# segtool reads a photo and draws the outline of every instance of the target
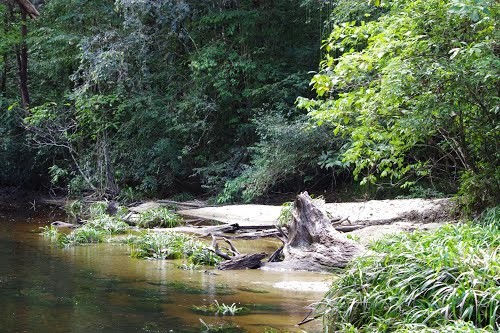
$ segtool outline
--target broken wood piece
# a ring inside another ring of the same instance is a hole
[[[261,230],[263,231],[247,232],[235,234],[234,236],[227,236],[233,239],[252,239],[268,237],[273,237],[279,235],[279,232],[276,230]]]
[[[348,216],[347,216],[340,218],[336,219],[332,219],[331,221],[333,226],[341,225],[343,222],[348,221],[346,222],[351,223]]]
[[[284,245],[280,246],[275,252],[272,253],[268,260],[268,262],[275,262],[282,261],[282,260],[281,256],[283,251]]]
[[[347,233],[345,232],[350,232],[356,230],[361,229],[365,227],[365,225],[347,225],[343,226],[336,226],[335,229],[336,230],[340,232]]]
[[[212,242],[211,247],[208,248],[208,249],[220,257],[226,260],[231,260],[232,258],[228,255],[224,253],[221,251],[214,235],[210,235],[212,236]]]
[[[230,240],[224,237],[222,239],[230,246],[230,250],[232,253],[232,254],[236,256],[240,255],[242,254],[238,251]]]
[[[211,207],[213,206],[208,206],[200,202],[201,203],[191,202],[182,202],[171,200],[157,200],[156,202],[164,204],[170,204],[178,206],[182,206],[194,208]]]

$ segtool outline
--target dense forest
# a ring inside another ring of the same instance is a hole
[[[347,186],[354,195],[385,196],[393,195],[436,196],[459,193],[464,208],[471,210],[498,205],[500,189],[499,112],[500,72],[497,0],[429,0],[425,1],[311,0],[268,1],[252,0],[155,0],[42,0],[0,2],[1,29],[0,70],[0,185],[43,189],[78,196],[91,192],[124,200],[171,195],[210,195],[219,203],[259,201],[278,193],[295,193],[306,188],[321,193],[338,193]]]

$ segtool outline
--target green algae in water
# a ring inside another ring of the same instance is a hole
[[[274,304],[242,304],[243,307],[247,308],[253,313],[279,313],[283,312],[283,308],[281,306]]]
[[[244,329],[231,322],[213,323],[209,324],[205,323],[201,318],[200,321],[202,325],[200,332],[207,333],[243,333]]]
[[[165,287],[170,290],[180,293],[186,294],[201,295],[211,295],[213,294],[222,296],[225,295],[233,295],[237,293],[231,290],[229,286],[225,284],[214,284],[213,288],[206,288],[196,287],[189,284],[176,281],[172,281],[174,282],[162,283],[148,282],[148,284],[156,286],[161,286]]]
[[[252,293],[256,293],[260,294],[269,293],[269,291],[261,289],[256,288],[244,287],[239,287],[241,288],[236,288],[240,291],[248,292]]]

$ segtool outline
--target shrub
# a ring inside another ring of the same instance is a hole
[[[222,203],[238,201],[249,202],[267,193],[278,186],[283,185],[286,181],[297,180],[299,187],[311,181],[320,174],[319,157],[323,151],[336,150],[344,140],[330,137],[328,126],[319,127],[313,126],[303,117],[290,121],[280,115],[269,115],[258,118],[255,122],[261,141],[249,149],[251,153],[251,160],[250,165],[245,166],[239,176],[226,182],[224,188],[217,198],[217,203]],[[304,175],[316,175],[314,176],[304,177]]]

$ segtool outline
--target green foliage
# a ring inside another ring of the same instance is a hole
[[[91,219],[100,217],[104,215],[106,215],[107,203],[102,201],[98,201],[100,202],[94,202],[89,205],[87,211],[88,209],[88,215]]]
[[[40,228],[41,232],[40,232],[42,236],[50,239],[51,240],[57,240],[57,239],[60,235],[60,234],[59,230],[55,227],[51,225],[50,227],[48,226],[42,227]]]
[[[137,258],[145,258],[161,260],[168,259],[174,259],[185,258],[190,262],[197,265],[215,265],[220,259],[213,254],[199,241],[192,237],[181,233],[169,232],[150,232],[137,236],[130,236],[128,243],[130,247],[131,256]]]
[[[131,187],[124,187],[126,188],[122,188],[118,197],[118,198],[120,202],[129,203],[135,202],[141,198],[141,194],[138,191]]]
[[[71,246],[92,243],[100,243],[111,238],[112,235],[124,234],[128,232],[130,228],[128,224],[121,220],[120,214],[113,216],[106,214],[107,203],[103,202],[95,202],[85,208],[81,201],[76,200],[65,206],[65,208],[70,218],[80,217],[85,215],[89,216],[89,220],[86,221],[84,225],[72,231],[68,234],[59,234],[56,240],[62,246]]]
[[[106,238],[109,234],[106,230],[100,229],[89,225],[85,225],[81,227],[74,230],[68,234],[61,234],[61,237],[58,238],[57,241],[61,246],[68,247],[78,245],[93,243],[102,243]]]
[[[461,176],[461,183],[458,195],[458,203],[466,215],[483,210],[488,207],[492,207],[499,204],[500,200],[498,190],[500,187],[500,169],[496,166],[490,165],[480,172],[466,171]]]
[[[74,220],[78,217],[83,215],[84,211],[84,206],[81,200],[74,200],[65,204],[64,208],[65,212],[69,217],[70,219]]]
[[[463,192],[476,191],[466,180],[468,173],[493,180],[485,190],[487,195],[471,193],[471,200],[465,204],[483,206],[498,203],[499,184],[498,173],[490,174],[500,162],[496,143],[499,139],[495,121],[498,110],[498,94],[499,62],[497,49],[498,31],[498,3],[491,1],[412,1],[400,0],[389,2],[378,19],[367,22],[357,21],[337,22],[323,47],[325,53],[320,72],[310,81],[318,96],[317,100],[301,98],[298,102],[318,124],[327,123],[334,128],[333,134],[347,139],[349,143],[346,150],[342,152],[342,162],[354,165],[354,175],[360,178],[361,183],[372,183],[382,180],[401,186],[411,186],[417,180],[430,174],[446,175],[451,184],[462,175]],[[492,198],[485,203],[482,198]]]
[[[84,225],[102,231],[110,235],[122,234],[126,233],[129,229],[129,225],[123,221],[118,217],[102,214],[102,215],[92,218]]]
[[[151,209],[140,213],[138,221],[137,226],[142,228],[163,227],[171,228],[177,226],[182,220],[180,216],[171,211],[165,207],[158,207],[160,208]]]
[[[395,198],[398,199],[404,199],[421,198],[425,198],[429,199],[434,198],[442,198],[446,195],[433,188],[424,187],[420,185],[415,185],[409,188],[409,194],[405,195],[400,195]]]
[[[247,147],[256,145],[258,140],[253,121],[271,110],[294,117],[299,113],[290,107],[298,94],[307,94],[307,71],[315,68],[318,51],[320,13],[317,5],[300,6],[303,1],[256,2],[248,0],[236,2],[202,1],[102,1],[52,0],[40,7],[41,19],[29,22],[30,85],[32,100],[29,112],[23,112],[7,126],[0,125],[0,133],[5,134],[5,150],[0,149],[8,175],[13,175],[23,170],[43,175],[49,173],[56,189],[63,189],[67,184],[70,195],[79,196],[93,192],[102,197],[118,195],[129,202],[145,196],[167,195],[181,191],[199,191],[202,185],[214,194],[228,181],[240,175],[248,159]],[[15,59],[11,46],[19,41],[19,31],[8,19],[7,7],[0,5],[0,13],[9,24],[2,30],[2,54],[8,54],[7,100],[1,100],[2,109],[17,99]],[[259,184],[257,192],[267,191],[270,186]],[[25,135],[34,149],[27,149],[24,144]],[[236,150],[242,158],[229,161]],[[24,153],[38,158],[26,158]]]
[[[500,262],[498,256],[498,249],[500,245],[500,231],[498,223],[498,216],[490,212],[482,223],[470,223],[444,226],[432,233],[420,232],[391,236],[372,245],[372,249],[379,254],[358,258],[340,279],[336,281],[321,303],[321,308],[328,330],[339,330],[351,332],[384,332],[389,331],[408,332],[414,330],[425,332],[448,332],[454,329],[463,332],[499,329],[500,307],[500,287],[497,280],[500,275]]]
[[[285,117],[277,115],[267,115],[256,120],[257,131],[262,140],[255,146],[251,147],[252,157],[251,164],[245,167],[240,176],[225,183],[224,189],[218,197],[217,202],[222,203],[236,201],[248,202],[264,194],[293,177],[299,177],[302,186],[313,179],[302,176],[305,174],[312,174],[317,173],[317,157],[326,149],[334,149],[340,140],[332,140],[328,133],[328,128],[318,128],[309,124],[302,118],[288,122]]]
[[[235,324],[226,322],[222,323],[206,324],[200,317],[200,321],[202,325],[200,332],[207,333],[237,333],[244,332],[244,330]]]
[[[293,214],[294,204],[293,202],[286,202],[282,204],[282,207],[278,218],[277,225],[281,227],[282,226],[288,226],[291,222]]]

